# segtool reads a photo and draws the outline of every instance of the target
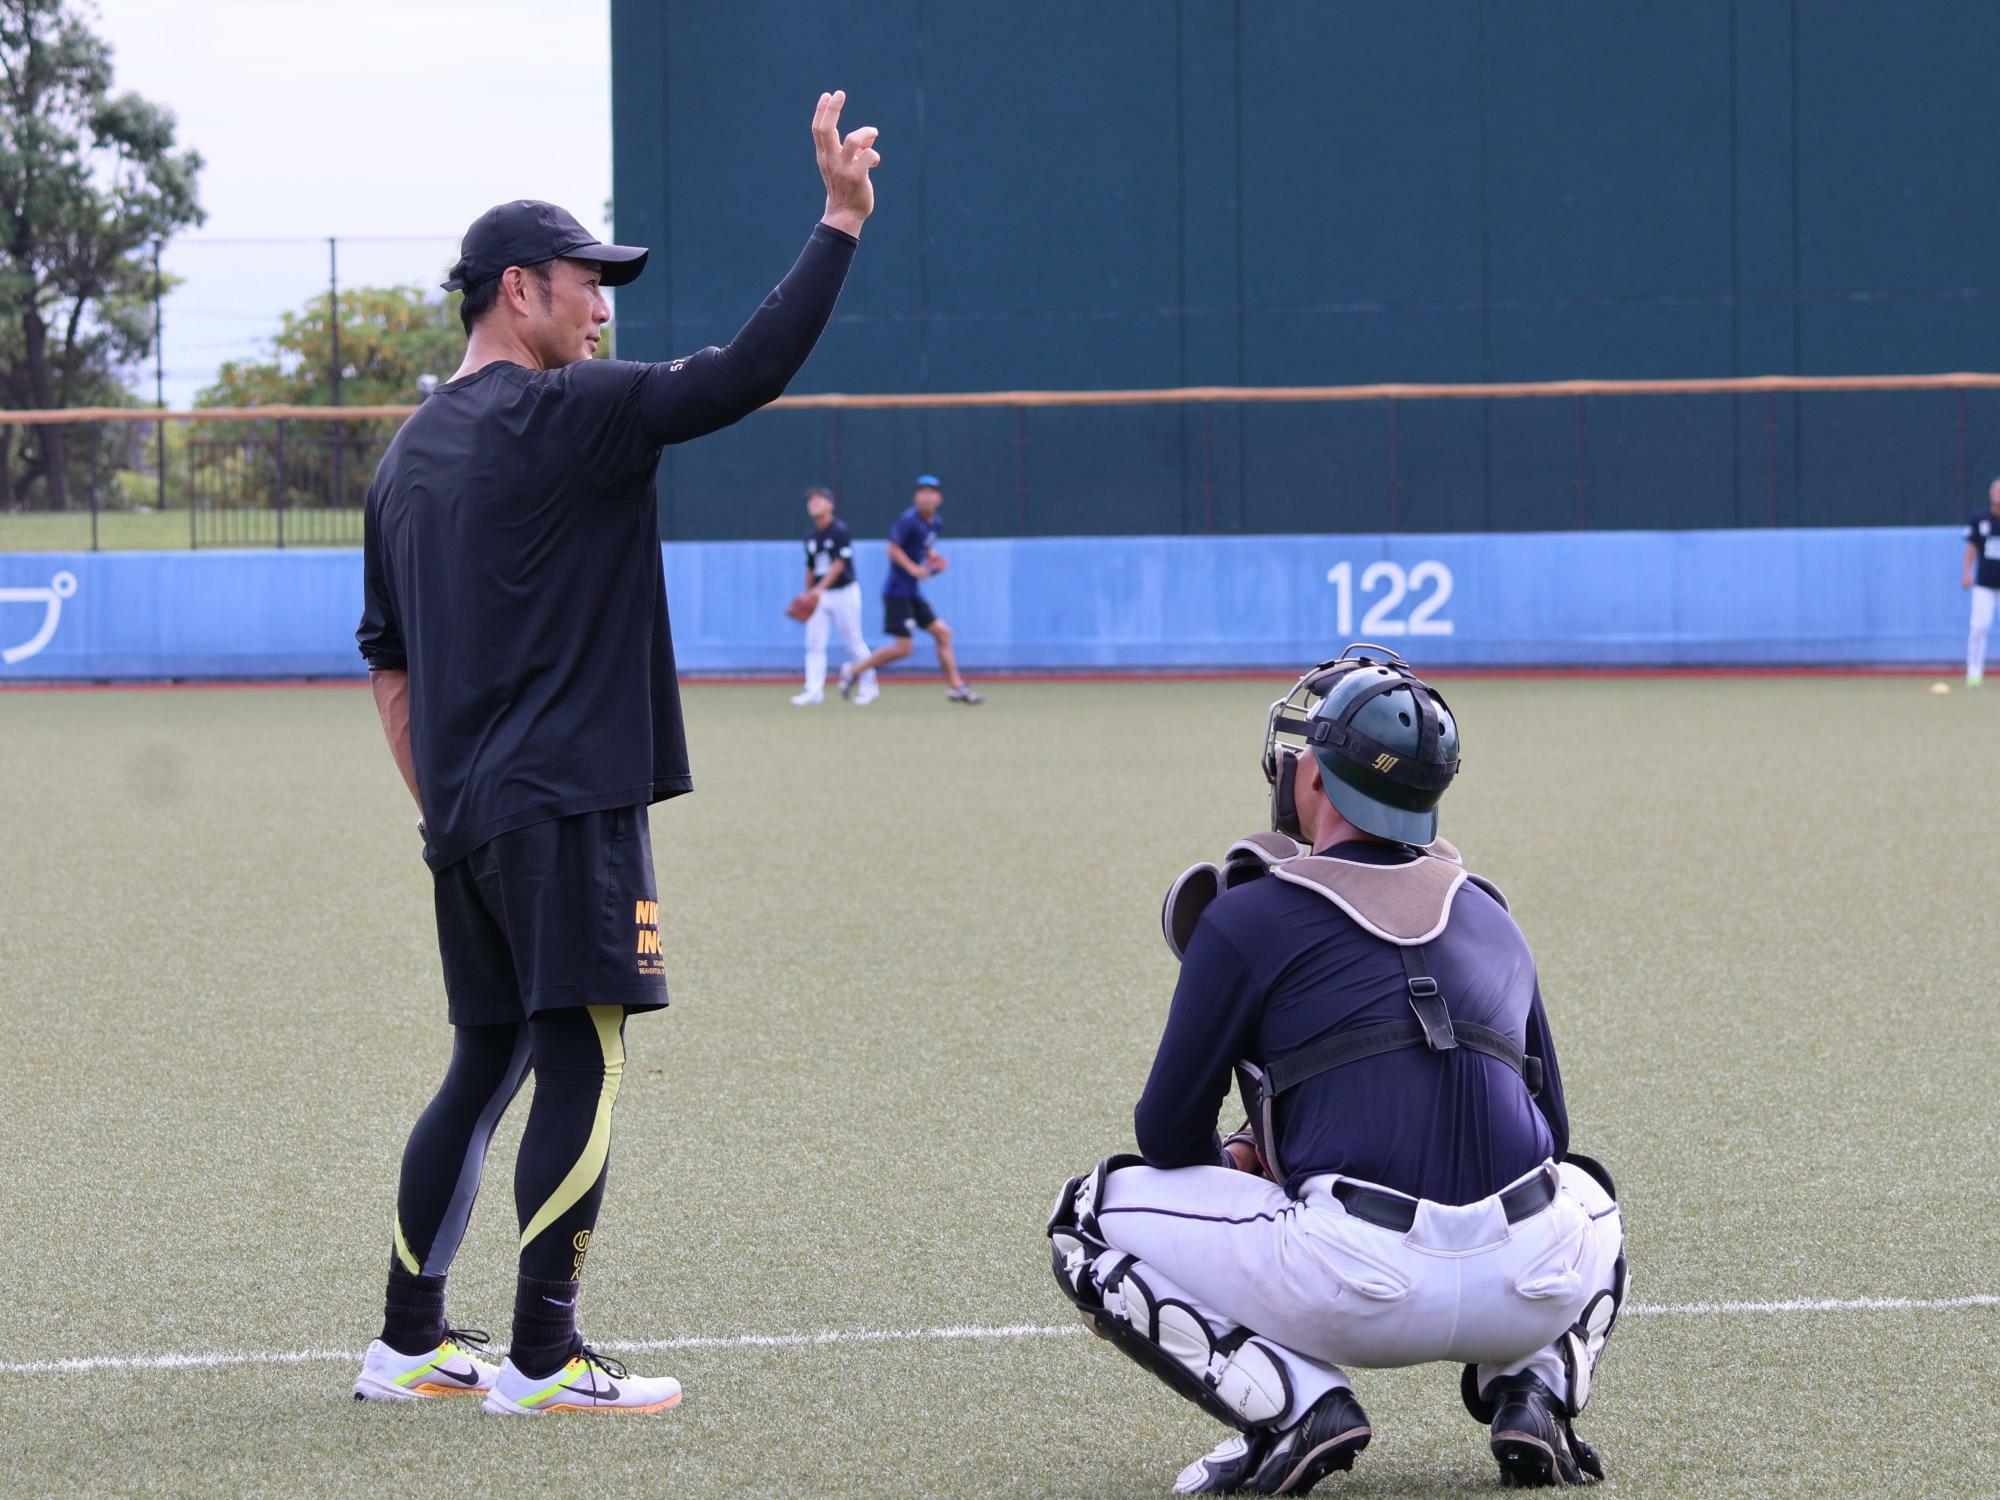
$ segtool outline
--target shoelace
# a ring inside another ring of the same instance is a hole
[[[447,1324],[445,1331],[445,1341],[457,1346],[469,1354],[474,1352],[487,1353],[492,1337],[487,1331],[474,1328],[456,1328]]]
[[[616,1380],[629,1379],[629,1370],[621,1361],[602,1354],[586,1343],[582,1348],[579,1357],[588,1364],[601,1370],[610,1378]]]

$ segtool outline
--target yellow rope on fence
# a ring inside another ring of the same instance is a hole
[[[1573,380],[1471,384],[1396,383],[1343,386],[1265,387],[1202,386],[1158,389],[874,394],[829,393],[780,397],[770,405],[782,409],[879,410],[885,409],[1116,406],[1218,403],[1307,403],[1442,399],[1510,399],[1562,397],[2000,389],[2000,373],[1956,372],[1932,374],[1873,376],[1773,376],[1627,380]],[[416,406],[268,406],[167,411],[144,408],[108,407],[0,411],[0,425],[40,425],[95,422],[295,420],[332,421],[405,418]]]

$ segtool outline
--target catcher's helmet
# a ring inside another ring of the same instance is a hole
[[[1304,838],[1293,797],[1293,778],[1297,757],[1309,748],[1318,759],[1327,796],[1344,818],[1365,833],[1424,847],[1437,838],[1437,806],[1459,767],[1457,724],[1444,699],[1391,650],[1359,642],[1303,675],[1286,696],[1270,705],[1262,765],[1272,789],[1273,828],[1296,838]]]

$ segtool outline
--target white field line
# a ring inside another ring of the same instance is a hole
[[[661,1352],[688,1350],[791,1348],[827,1345],[1004,1340],[1077,1335],[1086,1331],[1080,1322],[1054,1325],[1025,1323],[993,1326],[946,1326],[914,1329],[830,1330],[809,1333],[694,1336],[646,1340],[607,1341],[601,1346],[608,1351]],[[116,1371],[170,1371],[255,1365],[360,1362],[360,1350],[307,1349],[275,1352],[216,1351],[143,1355],[110,1355],[0,1363],[0,1375],[35,1375]],[[1624,1310],[1623,1317],[1703,1316],[1894,1311],[1936,1311],[2000,1306],[2000,1295],[1981,1294],[1947,1298],[1882,1297],[1849,1299],[1800,1299],[1635,1305]]]
[[[1856,1312],[1914,1310],[1927,1311],[2000,1306],[2000,1296],[1979,1294],[1952,1298],[1930,1299],[1891,1297],[1847,1299],[1791,1299],[1775,1301],[1729,1301],[1650,1305],[1636,1304],[1623,1312],[1622,1316],[1687,1316],[1791,1313],[1796,1312]]]

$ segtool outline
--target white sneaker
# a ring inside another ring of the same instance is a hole
[[[878,700],[881,695],[879,687],[871,685],[863,685],[857,691],[851,701],[857,706],[864,706]]]
[[[520,1372],[509,1357],[500,1367],[482,1407],[488,1413],[519,1416],[537,1416],[564,1411],[598,1411],[651,1414],[671,1407],[681,1401],[682,1387],[673,1377],[634,1377],[621,1362],[605,1357],[587,1346],[553,1375],[533,1379]]]
[[[495,1366],[475,1358],[461,1340],[469,1335],[448,1332],[445,1341],[428,1353],[411,1356],[399,1353],[379,1339],[372,1341],[365,1353],[363,1367],[352,1388],[355,1400],[403,1402],[458,1395],[484,1395],[492,1390],[498,1372]],[[486,1340],[481,1334],[476,1341],[482,1345]]]
[[[1965,685],[1969,688],[1975,688],[1981,686],[1983,679],[1983,673],[1973,672],[1968,672]]]
[[[803,691],[789,698],[790,703],[795,706],[808,706],[821,704],[825,700],[822,692]]]

